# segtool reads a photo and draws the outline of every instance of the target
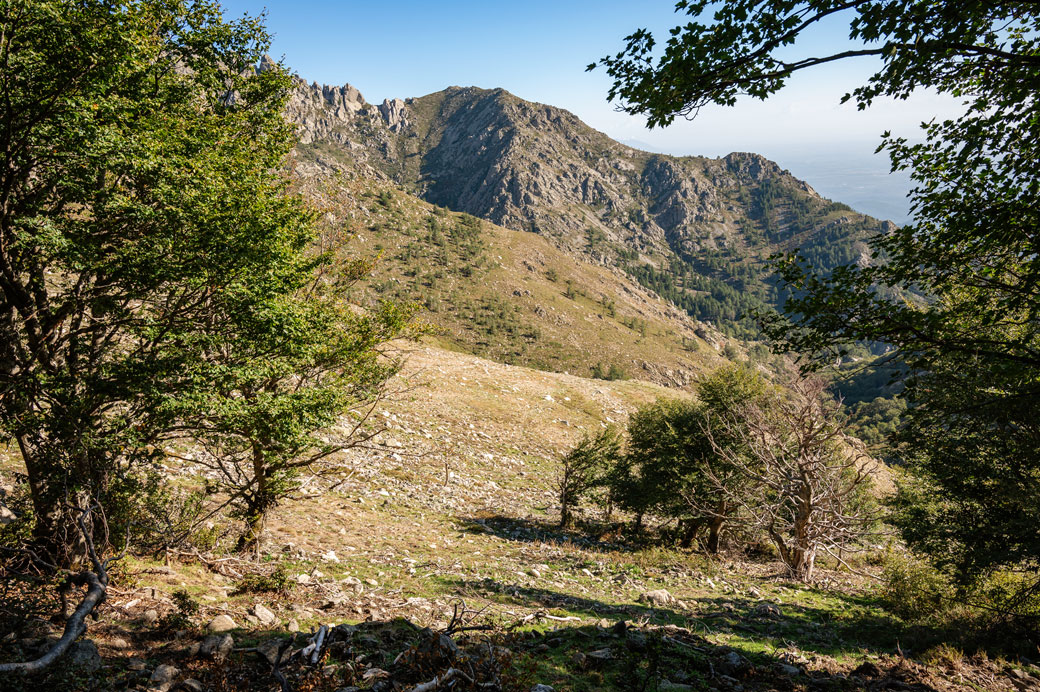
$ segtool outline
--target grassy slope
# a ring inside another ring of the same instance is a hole
[[[435,338],[444,346],[507,363],[526,365],[549,371],[591,375],[595,366],[669,386],[686,386],[698,375],[725,362],[718,350],[728,341],[642,288],[616,268],[586,263],[558,249],[550,240],[534,234],[507,230],[465,215],[438,208],[387,185],[357,176],[330,183],[307,182],[311,191],[329,211],[333,226],[353,237],[345,249],[350,256],[379,257],[370,280],[361,287],[360,301],[369,303],[383,298],[416,303],[422,308],[421,318],[437,327]]]
[[[579,691],[639,688],[644,677],[689,685],[659,689],[823,689],[1012,690],[1005,663],[924,650],[940,641],[937,634],[909,627],[879,607],[868,584],[849,573],[823,570],[823,582],[812,588],[778,578],[778,565],[768,560],[711,562],[694,553],[622,543],[613,535],[564,533],[554,529],[558,511],[551,485],[559,452],[609,420],[622,422],[635,407],[672,391],[639,381],[606,382],[495,363],[465,354],[422,345],[410,346],[405,369],[395,381],[396,395],[376,406],[375,419],[387,428],[375,447],[345,453],[338,461],[350,475],[333,488],[328,480],[306,479],[299,498],[276,509],[259,562],[213,553],[201,560],[188,553],[168,565],[142,557],[125,560],[100,623],[90,626],[105,661],[104,676],[55,677],[54,689],[103,689],[113,681],[134,679],[134,659],[143,660],[146,673],[165,661],[216,689],[266,689],[270,676],[247,647],[283,632],[292,619],[306,631],[323,623],[368,622],[358,650],[366,651],[366,666],[391,668],[394,656],[416,635],[399,617],[421,626],[444,628],[461,598],[473,624],[492,625],[488,635],[511,650],[510,689],[525,690],[536,682]],[[229,613],[239,625],[231,671],[180,653],[210,618]],[[238,592],[244,574],[269,571],[280,564],[292,585],[280,593]],[[171,594],[185,589],[201,606],[200,612],[172,627],[187,630],[178,641],[161,624],[177,612]],[[342,668],[321,673],[311,689],[332,691],[345,684]],[[664,587],[678,601],[654,608],[641,599],[642,593]],[[198,469],[185,465],[173,470],[175,485],[198,485]],[[260,602],[277,615],[274,625],[260,625],[249,613]],[[596,665],[587,654],[609,648],[612,660]],[[622,636],[610,629],[621,619],[631,624]],[[158,611],[158,626],[142,620],[150,608]],[[869,660],[878,672],[858,667]],[[215,522],[217,535],[228,525]]]

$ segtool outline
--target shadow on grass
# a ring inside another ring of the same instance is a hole
[[[445,583],[457,596],[477,596],[503,604],[548,610],[557,609],[590,617],[597,617],[609,620],[636,619],[657,624],[687,625],[692,615],[672,609],[637,603],[614,603],[538,587],[524,586],[486,578],[479,580],[451,579]]]
[[[675,625],[706,634],[726,633],[755,645],[747,650],[771,651],[786,650],[840,657],[919,652],[948,640],[949,633],[936,629],[910,626],[871,607],[870,600],[836,594],[826,594],[832,602],[822,605],[788,603],[778,606],[765,601],[722,596],[700,599],[690,604],[695,609],[685,610],[675,607],[658,607],[642,603],[619,603],[567,593],[547,588],[521,585],[492,579],[473,580],[453,579],[444,583],[455,595],[486,598],[500,604],[562,612],[612,621],[627,619],[658,625]]]
[[[585,524],[582,529],[568,530],[562,529],[554,522],[515,518],[498,515],[489,517],[458,517],[462,530],[475,534],[489,533],[505,540],[521,542],[537,542],[568,543],[579,547],[604,551],[633,552],[645,547],[628,542],[606,540],[618,526],[605,526],[601,524]]]

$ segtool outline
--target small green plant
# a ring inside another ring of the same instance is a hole
[[[236,584],[235,593],[269,593],[274,592],[289,593],[295,583],[291,576],[287,565],[281,563],[269,574],[257,573],[246,574]]]
[[[192,627],[192,618],[198,615],[200,611],[200,604],[184,589],[179,589],[173,592],[172,597],[176,610],[165,615],[158,624],[160,629],[169,631],[187,629]]]
[[[200,605],[191,595],[186,589],[178,589],[172,593],[172,599],[177,610],[180,614],[186,617],[192,617],[198,615],[200,611]]]

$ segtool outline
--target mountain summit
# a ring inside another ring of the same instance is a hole
[[[355,87],[311,84],[299,80],[287,112],[301,127],[300,157],[328,168],[366,166],[380,172],[399,187],[439,206],[483,218],[510,229],[529,231],[545,236],[562,248],[598,263],[616,265],[691,314],[739,336],[753,336],[755,328],[743,317],[749,310],[779,303],[764,260],[774,252],[801,248],[811,260],[825,270],[842,263],[866,260],[866,236],[886,229],[888,225],[823,199],[809,185],[755,153],[733,153],[722,158],[677,157],[641,151],[615,141],[565,110],[520,99],[505,90],[453,87],[419,98],[385,100],[381,105],[368,104]]]

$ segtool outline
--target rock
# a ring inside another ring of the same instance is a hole
[[[268,625],[274,624],[278,617],[270,610],[263,605],[258,603],[254,607],[253,612],[261,624]]]
[[[295,633],[300,631],[300,626],[297,620],[294,618],[289,620],[287,624],[287,631],[292,632],[290,633]]]
[[[548,685],[542,684],[536,684],[531,687],[530,692],[555,692],[554,688]]]
[[[670,592],[664,589],[660,589],[643,593],[640,597],[641,601],[657,606],[665,606],[675,603],[675,599]]]
[[[148,609],[143,615],[142,619],[145,625],[154,625],[158,621],[159,617],[158,612],[154,609]]]
[[[787,664],[782,663],[778,665],[779,670],[786,675],[791,676],[796,676],[801,674],[801,671],[798,667]]]
[[[726,675],[739,675],[749,668],[749,663],[735,651],[731,651],[727,653],[722,662],[717,665],[717,669],[722,673]]]
[[[231,617],[225,614],[221,614],[214,618],[207,624],[207,628],[210,632],[221,633],[236,629],[238,626]]]
[[[532,567],[527,570],[527,574],[531,576],[536,578],[540,578],[541,577],[541,573],[539,570]]]
[[[371,682],[375,680],[383,680],[391,677],[390,673],[382,669],[373,667],[366,670],[362,675],[362,679],[366,682]]]
[[[399,98],[394,99],[385,99],[383,103],[378,107],[379,111],[385,120],[391,131],[396,132],[409,123],[405,115],[405,102]]]
[[[344,623],[337,626],[334,629],[337,634],[337,636],[349,639],[356,635],[359,630],[357,626]]]
[[[224,660],[234,647],[234,640],[231,634],[217,634],[206,637],[200,645],[199,654],[220,661]]]
[[[117,649],[124,650],[130,648],[130,644],[124,639],[119,637],[115,637],[108,641],[110,647]]]
[[[864,677],[874,678],[879,677],[882,673],[878,666],[872,662],[866,661],[853,670],[853,675]]]
[[[128,658],[126,664],[128,669],[136,672],[145,670],[146,666],[146,662],[142,659],[138,658]]]
[[[150,682],[163,689],[168,689],[172,684],[174,680],[179,674],[181,670],[171,665],[163,664],[155,668],[150,677]]]
[[[602,666],[613,659],[612,651],[608,648],[592,651],[585,654],[584,659],[585,665],[592,667],[598,667]]]
[[[666,680],[662,680],[658,687],[658,692],[692,692],[694,689],[692,685],[673,682]]]
[[[311,582],[311,576],[306,573],[301,573],[296,575],[295,579],[297,583],[304,584]]]
[[[774,619],[778,619],[782,617],[782,613],[778,605],[771,603],[762,603],[754,607],[753,614],[759,617]]]
[[[17,515],[2,502],[0,502],[0,525],[6,525],[12,523],[17,520]]]
[[[272,665],[286,660],[291,653],[291,647],[287,646],[283,649],[282,648],[286,641],[280,638],[274,638],[265,641],[257,645],[257,651]],[[281,650],[281,654],[279,657],[279,650]]]
[[[180,682],[178,688],[180,690],[185,690],[188,692],[204,692],[205,688],[203,684],[197,680],[190,678]]]
[[[98,670],[102,664],[102,660],[97,647],[93,641],[85,639],[74,643],[70,648],[68,655],[72,665],[86,672],[93,672]]]
[[[647,640],[644,633],[634,630],[628,630],[626,640],[626,645],[630,650],[639,652],[647,650]]]

